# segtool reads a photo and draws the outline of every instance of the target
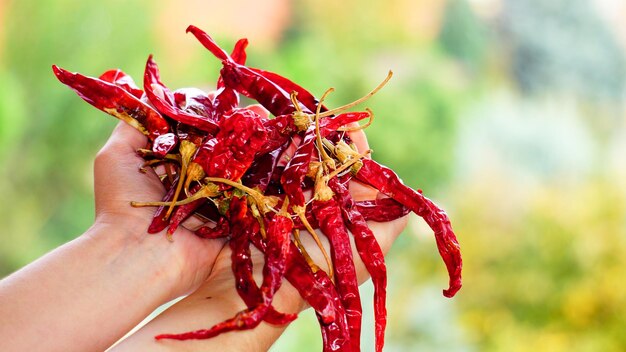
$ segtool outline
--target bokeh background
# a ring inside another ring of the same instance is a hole
[[[420,189],[447,209],[457,230],[465,260],[464,287],[454,300],[440,295],[448,280],[429,229],[415,217],[389,254],[389,320],[386,351],[626,351],[626,143],[625,94],[626,2],[619,0],[441,0],[334,1],[330,0],[210,1],[160,1],[0,0],[0,278],[83,232],[93,221],[92,160],[117,121],[93,108],[55,80],[49,66],[53,64],[94,76],[117,66],[141,81],[144,62],[150,52],[161,66],[164,81],[171,87],[194,86],[212,89],[220,64],[184,31],[189,23],[205,29],[228,49],[240,37],[250,38],[249,64],[286,75],[319,95],[330,86],[337,88],[328,105],[344,104],[370,90],[392,69],[396,74],[389,85],[366,104],[376,112],[377,120],[367,131],[375,158],[396,170],[410,186]],[[274,351],[320,351],[321,341],[313,314],[307,311],[273,347]],[[371,286],[363,285],[362,292],[367,315],[363,340],[365,350],[372,350]]]

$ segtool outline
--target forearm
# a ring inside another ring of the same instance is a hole
[[[75,240],[51,252],[0,282],[0,350],[15,351],[57,350],[62,351],[102,351],[115,342],[159,305],[168,299],[170,279],[164,270],[158,270],[157,260],[148,250],[126,242],[134,240],[118,233],[111,226],[100,226],[92,228]]]
[[[255,351],[266,351],[280,336],[288,325],[276,326],[262,322],[252,330],[233,331],[225,333],[209,339],[180,341],[176,340],[155,340],[156,335],[167,333],[180,333],[210,328],[214,325],[232,317],[238,312],[246,308],[245,304],[239,296],[235,288],[235,284],[229,261],[220,261],[221,266],[216,266],[211,276],[204,285],[196,291],[167,310],[115,347],[111,352],[148,350],[153,351],[217,351],[221,350],[254,352]],[[277,311],[287,313],[298,313],[307,306],[295,289],[285,280],[275,295],[273,305]],[[260,282],[262,262],[255,266],[255,276]],[[253,249],[253,257],[260,258],[260,253]],[[231,256],[228,250],[219,255]]]

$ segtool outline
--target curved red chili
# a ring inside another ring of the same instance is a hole
[[[152,140],[170,131],[169,125],[165,119],[155,110],[121,87],[111,83],[96,78],[90,77],[77,73],[73,73],[54,65],[52,67],[55,75],[60,81],[68,86],[73,90],[84,100],[95,107],[127,123],[147,136]]]
[[[367,224],[365,219],[361,214],[347,187],[336,178],[334,178],[329,181],[329,186],[335,194],[339,202],[344,222],[353,236],[357,250],[363,262],[371,277],[374,288],[374,311],[375,321],[376,351],[381,352],[384,344],[387,311],[386,310],[386,294],[387,276],[384,255],[373,233]]]
[[[186,32],[191,32],[200,42],[204,46],[215,56],[222,61],[223,67],[221,71],[221,76],[226,86],[234,89],[240,93],[248,97],[257,101],[275,116],[290,114],[296,110],[291,101],[290,94],[268,79],[247,67],[237,63],[221,48],[217,44],[207,33],[194,26],[189,26]]]
[[[160,76],[158,67],[151,54],[146,63],[144,78],[144,89],[147,96],[151,103],[163,114],[175,120],[197,128],[212,134],[216,133],[218,129],[217,124],[206,116],[185,112],[178,107],[173,93],[160,81]]]
[[[355,206],[366,221],[387,222],[398,219],[410,213],[410,209],[391,198],[380,198],[380,199],[361,201],[356,201]]]
[[[113,69],[105,72],[98,78],[104,81],[108,82],[120,87],[134,96],[139,99],[143,96],[144,92],[139,88],[131,77],[119,69]]]
[[[360,351],[360,336],[362,316],[362,308],[358,288],[358,284],[349,236],[346,230],[339,205],[333,197],[325,201],[314,200],[311,206],[313,213],[317,220],[321,230],[329,240],[331,247],[331,256],[333,261],[337,290],[345,307],[350,335],[350,341],[353,351]]]
[[[390,169],[370,159],[362,159],[363,165],[356,174],[356,178],[376,188],[381,192],[396,200],[424,219],[434,233],[439,252],[446,265],[449,276],[449,287],[442,293],[447,297],[453,297],[462,285],[462,259],[459,245],[446,213],[429,199],[423,196],[421,192],[413,190],[402,183],[396,173]]]

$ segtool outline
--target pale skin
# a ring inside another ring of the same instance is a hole
[[[112,351],[160,351],[221,350],[226,346],[233,351],[266,351],[286,328],[263,323],[253,330],[230,332],[208,340],[188,341],[155,340],[154,336],[161,333],[177,333],[206,328],[230,317],[245,307],[236,292],[230,264],[230,250],[225,241],[200,239],[187,229],[198,225],[191,220],[175,232],[173,242],[168,242],[164,234],[151,235],[146,232],[155,208],[134,208],[129,205],[129,200],[159,200],[165,192],[154,172],[143,174],[137,171],[144,161],[134,151],[146,146],[146,137],[128,125],[120,123],[95,159],[94,174],[96,214],[94,223],[85,233],[0,281],[0,351],[102,351],[113,345],[157,307],[177,297],[188,295],[142,328],[113,347]],[[281,312],[296,313],[307,308],[297,292],[286,280],[274,297],[274,306]],[[383,250],[387,252],[394,240],[406,225],[406,217],[389,223],[369,223]],[[372,199],[380,196],[374,189],[353,182],[349,187],[355,199]],[[324,260],[309,235],[301,234],[317,264],[323,267]],[[360,282],[367,280],[367,272],[355,251],[355,262]],[[368,149],[363,133],[352,133],[358,148]],[[253,259],[259,275],[263,264],[263,255],[253,249]]]

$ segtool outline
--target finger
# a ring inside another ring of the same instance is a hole
[[[104,149],[113,149],[119,152],[130,152],[135,153],[137,149],[145,147],[148,141],[146,136],[131,126],[124,122],[120,121],[116,126],[108,140],[103,148]]]
[[[349,132],[348,131],[348,135],[355,145],[357,149],[361,153],[369,149],[369,145],[364,130],[358,130]],[[347,127],[358,127],[359,125],[356,121],[347,125]],[[369,154],[365,156],[368,158],[371,156]]]

